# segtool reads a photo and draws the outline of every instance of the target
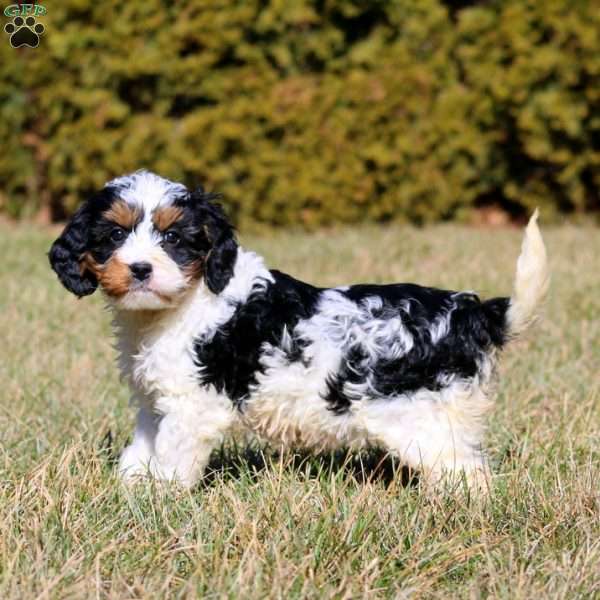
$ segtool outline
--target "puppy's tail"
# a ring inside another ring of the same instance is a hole
[[[509,338],[514,338],[523,333],[536,319],[539,307],[543,302],[547,294],[550,279],[545,246],[537,223],[538,215],[537,208],[526,227],[521,253],[518,259],[513,293],[510,299],[509,307],[506,314],[507,334]]]

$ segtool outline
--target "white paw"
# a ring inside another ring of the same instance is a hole
[[[122,453],[119,461],[118,472],[121,480],[127,484],[131,484],[136,482],[143,478],[152,478],[156,477],[156,472],[155,459],[147,453],[140,453],[138,448],[132,445],[125,448]]]

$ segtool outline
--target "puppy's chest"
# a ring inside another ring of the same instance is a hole
[[[200,388],[197,373],[197,368],[194,361],[193,336],[187,332],[181,331],[168,331],[157,335],[141,337],[137,339],[120,340],[119,346],[121,351],[120,366],[124,376],[128,378],[134,388],[146,396],[150,396],[154,398],[187,396],[198,392]]]
[[[197,397],[203,393],[200,377],[200,369],[195,346],[197,341],[218,327],[223,322],[230,318],[233,308],[228,302],[221,302],[209,296],[199,294],[177,311],[164,316],[161,320],[154,318],[136,319],[136,315],[117,315],[115,321],[120,357],[119,362],[122,373],[136,391],[144,397],[154,400],[180,399],[184,396]]]

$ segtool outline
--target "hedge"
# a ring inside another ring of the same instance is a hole
[[[334,222],[447,219],[467,215],[473,207],[493,203],[519,214],[538,204],[548,215],[600,209],[600,12],[592,1],[516,0],[453,3],[434,0],[229,0],[175,3],[157,0],[101,1],[67,0],[47,5],[47,14],[39,18],[46,28],[38,48],[12,49],[5,38],[0,46],[0,179],[0,210],[23,218],[45,208],[55,220],[65,217],[85,196],[115,175],[144,167],[191,185],[200,182],[219,192],[236,222],[313,227]]]

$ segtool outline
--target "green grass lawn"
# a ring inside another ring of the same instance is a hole
[[[152,483],[129,492],[114,477],[114,460],[133,429],[127,389],[118,380],[107,312],[99,295],[78,301],[61,287],[44,257],[54,233],[27,226],[0,224],[0,598],[196,598],[600,598],[600,231],[567,227],[544,231],[554,277],[544,319],[524,340],[511,345],[504,354],[488,440],[495,476],[488,503],[471,502],[463,493],[426,494],[389,475],[398,465],[374,455],[302,457],[230,446],[214,457],[210,477],[191,493]],[[341,229],[314,234],[284,233],[258,239],[243,235],[242,243],[266,255],[270,265],[322,285],[370,281],[412,281],[435,286],[475,290],[484,296],[509,294],[521,237],[519,230],[481,230],[439,225],[422,230],[401,227]]]

